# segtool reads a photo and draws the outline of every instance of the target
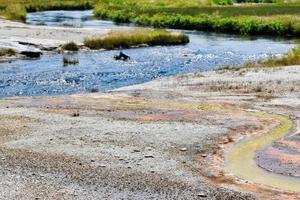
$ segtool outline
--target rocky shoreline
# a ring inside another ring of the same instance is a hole
[[[72,41],[79,45],[83,45],[84,38],[101,37],[105,37],[110,30],[106,29],[101,30],[97,30],[86,28],[55,27],[39,26],[29,25],[17,22],[13,22],[5,19],[0,19],[0,29],[1,33],[0,38],[0,48],[5,49],[13,49],[16,53],[16,55],[5,57],[0,58],[1,61],[5,61],[14,59],[25,58],[35,58],[44,53],[51,53],[60,52],[62,45]]]

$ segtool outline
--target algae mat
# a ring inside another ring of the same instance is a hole
[[[261,185],[275,188],[281,190],[293,192],[300,192],[300,179],[292,177],[285,176],[269,172],[257,166],[255,158],[257,151],[261,150],[265,147],[273,142],[282,138],[287,135],[292,131],[293,127],[293,121],[287,117],[280,115],[271,114],[263,113],[255,114],[260,115],[271,117],[279,120],[280,124],[273,129],[267,134],[261,135],[256,137],[240,143],[236,145],[227,153],[226,158],[227,165],[226,166],[226,172],[253,183],[261,184]]]

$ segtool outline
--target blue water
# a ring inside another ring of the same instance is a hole
[[[119,51],[103,51],[84,53],[80,53],[70,56],[77,58],[80,62],[78,65],[63,67],[63,55],[44,55],[40,60],[20,60],[9,63],[0,63],[0,97],[17,96],[48,95],[58,95],[79,93],[86,92],[93,90],[105,91],[120,87],[146,82],[160,77],[169,76],[190,72],[211,70],[224,65],[241,64],[247,61],[254,60],[263,59],[269,56],[269,54],[281,55],[287,52],[294,46],[290,41],[284,40],[276,40],[257,38],[253,39],[232,36],[189,31],[188,33],[190,37],[190,44],[183,46],[156,47],[125,50],[125,53],[131,56],[131,60],[127,62],[119,61],[115,61],[113,58]],[[101,29],[114,28],[129,29],[133,26],[121,25],[117,25],[111,22],[93,19],[91,11],[47,11],[45,12],[32,13],[28,15],[27,23],[34,24],[43,24],[51,26],[66,26],[89,27]]]

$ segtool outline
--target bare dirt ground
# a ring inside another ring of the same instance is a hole
[[[275,119],[256,115],[252,112],[269,112],[288,116],[293,120],[295,129],[291,134],[299,132],[300,84],[300,66],[293,66],[284,68],[268,69],[242,69],[234,71],[218,71],[183,75],[120,89],[106,94],[98,93],[56,97],[29,97],[0,99],[0,199],[259,199],[300,199],[299,193],[277,189],[248,182],[225,172],[225,156],[227,149],[244,137],[267,133],[279,124]]]

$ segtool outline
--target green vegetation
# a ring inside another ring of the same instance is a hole
[[[185,44],[189,42],[188,36],[182,33],[172,33],[167,31],[161,30],[134,30],[132,31],[113,31],[109,33],[107,37],[101,38],[91,38],[84,40],[84,44],[91,49],[113,49],[122,47],[123,48],[131,48],[129,47],[145,44],[150,46],[161,45],[174,45]]]
[[[59,9],[68,10],[79,10],[92,9],[95,4],[97,0],[50,0],[52,1],[44,0],[0,0],[0,15],[12,20],[16,20],[25,21],[26,19],[26,13],[29,12],[48,10],[61,10]]]
[[[278,56],[270,55],[267,59],[256,61],[258,62],[249,62],[242,65],[226,65],[222,67],[221,67],[217,69],[221,71],[226,70],[233,70],[238,71],[242,68],[259,68],[276,67],[289,66],[296,65],[300,65],[300,44],[296,47],[281,57],[276,57]]]
[[[12,56],[16,54],[15,50],[7,48],[4,48],[0,49],[0,57],[7,56]]]
[[[71,42],[67,43],[64,45],[62,47],[63,50],[72,51],[78,51],[79,50],[79,46],[74,42]]]
[[[64,56],[63,59],[63,66],[74,65],[75,65],[79,64],[79,60],[78,59],[74,59],[73,57],[73,59],[66,56]]]
[[[300,36],[300,4],[248,4],[236,6],[229,5],[225,6],[216,6],[211,2],[193,0],[189,1],[179,0],[156,0],[152,1],[142,0],[100,0],[94,10],[94,14],[98,17],[105,19],[110,19],[116,22],[123,23],[134,23],[145,26],[150,26],[162,28],[173,28],[197,30],[221,32],[228,33],[253,35]],[[230,4],[229,1],[224,4]],[[218,2],[218,4],[223,4]]]
[[[0,16],[1,14],[3,12],[6,18],[11,19],[17,19],[23,21],[27,20],[26,19],[26,10],[23,5],[22,7],[20,4],[10,4],[6,7],[5,7],[4,11],[1,12],[1,9],[0,12]]]
[[[249,63],[245,64],[245,67],[251,68],[256,67],[276,67],[285,66],[296,65],[300,65],[300,46],[295,48],[288,53],[282,57],[280,58],[272,56],[269,59],[257,62],[258,63]]]
[[[0,0],[0,15],[4,16],[10,19],[25,21],[27,12],[47,10],[53,10],[62,9],[66,10],[77,9],[89,9],[94,8],[94,12],[95,16],[105,19],[110,19],[116,22],[123,23],[133,23],[145,26],[152,26],[158,28],[172,28],[196,30],[220,32],[247,35],[263,35],[286,36],[300,36],[300,0],[187,0],[106,0],[54,0],[50,1],[42,0]],[[238,3],[246,3],[238,6],[231,4]],[[260,4],[247,4],[255,2]]]

